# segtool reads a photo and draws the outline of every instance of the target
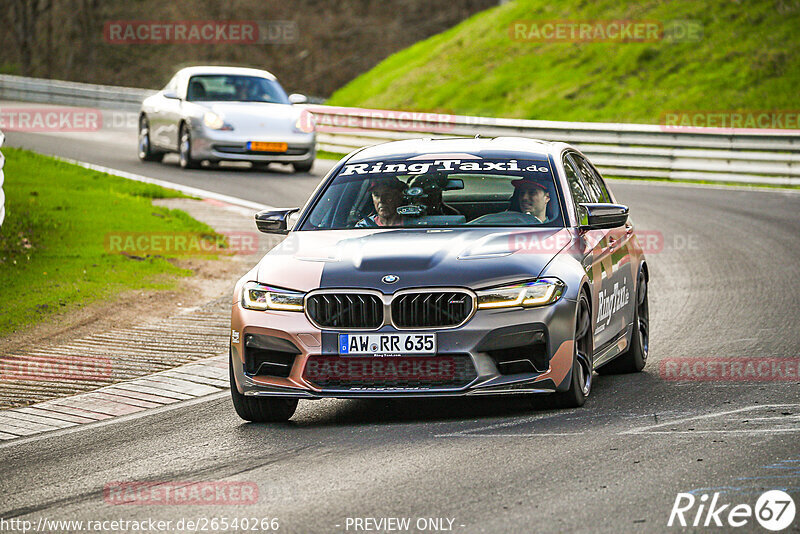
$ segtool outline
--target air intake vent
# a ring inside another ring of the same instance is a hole
[[[392,301],[392,321],[397,328],[410,328],[451,327],[460,325],[471,315],[474,305],[472,295],[462,291],[447,291],[445,292],[423,292],[405,293],[398,296]]]
[[[361,293],[321,293],[310,296],[306,301],[306,308],[309,318],[318,325],[325,328],[361,328],[374,329],[379,327],[383,322],[383,302],[376,295]]]

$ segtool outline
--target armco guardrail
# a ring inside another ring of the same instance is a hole
[[[138,111],[143,99],[157,91],[152,90],[71,82],[55,80],[32,78],[10,75],[0,75],[0,99],[79,106],[86,106],[107,109],[130,111]]]
[[[518,136],[571,143],[586,153],[605,175],[620,177],[681,179],[760,183],[783,185],[800,185],[800,132],[795,130],[754,132],[724,131],[712,128],[693,128],[689,131],[674,131],[658,125],[547,121],[460,116],[309,105],[308,109],[316,116],[319,127],[318,144],[321,149],[337,152],[348,152],[359,147],[397,139],[480,135],[485,137]],[[135,112],[143,99],[155,91],[138,89],[0,75],[0,99],[91,106]]]
[[[5,216],[5,204],[4,206],[5,197],[3,189],[4,177],[4,167],[5,159],[1,151],[0,153],[0,226],[2,226]],[[4,140],[4,135],[2,131],[0,131],[0,148],[2,147]]]
[[[319,131],[318,142],[321,149],[337,152],[347,152],[362,146],[398,139],[480,135],[485,137],[520,136],[572,144],[588,155],[605,175],[638,178],[659,178],[780,184],[800,184],[800,132],[793,130],[785,132],[722,132],[713,128],[693,128],[691,132],[676,132],[659,125],[584,123],[457,116],[318,106],[308,106],[316,117]],[[391,126],[413,123],[413,131]]]

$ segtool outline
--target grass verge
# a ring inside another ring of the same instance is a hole
[[[176,232],[215,236],[214,230],[182,211],[153,206],[152,199],[185,196],[178,192],[93,171],[21,149],[2,148],[6,159],[4,191],[6,195],[6,218],[0,230],[0,296],[3,304],[0,310],[0,336],[16,332],[74,309],[102,299],[113,299],[118,292],[134,289],[174,289],[180,277],[190,276],[193,272],[175,265],[175,259],[156,255],[127,256],[106,251],[107,236],[135,232],[171,235]]]

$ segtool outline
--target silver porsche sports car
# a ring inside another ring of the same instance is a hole
[[[294,104],[306,103],[306,97],[298,94],[287,95],[274,76],[267,71],[245,68],[198,66],[179,70],[162,91],[145,99],[142,105],[139,118],[139,158],[144,161],[161,161],[165,153],[178,152],[181,168],[198,168],[203,161],[247,161],[259,166],[274,162],[291,164],[297,172],[306,172],[311,169],[316,155],[316,136],[313,116]]]
[[[257,213],[256,222],[260,231],[289,235],[237,283],[232,301],[230,377],[233,403],[240,417],[252,421],[285,420],[293,415],[298,399],[520,394],[552,393],[562,406],[581,406],[590,394],[594,374],[636,372],[644,367],[649,349],[648,267],[626,206],[618,204],[598,171],[583,154],[569,145],[516,138],[397,141],[361,149],[342,159],[321,183],[304,208]]]

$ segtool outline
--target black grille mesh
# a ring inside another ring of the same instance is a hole
[[[307,311],[311,319],[319,325],[328,328],[377,328],[383,323],[383,303],[377,296],[370,294],[359,294],[355,293],[347,294],[323,294],[315,294],[308,298],[306,305]]]
[[[360,357],[342,357],[318,355],[309,357],[304,372],[304,377],[322,389],[359,389],[363,388],[398,389],[433,389],[446,387],[450,388],[465,387],[478,376],[469,354],[448,354],[433,357],[382,358]],[[434,371],[432,376],[428,376],[415,370],[414,361],[418,361],[423,370],[430,361],[434,370],[447,369],[445,373]],[[398,372],[375,373],[370,371],[376,363],[385,367],[394,362]],[[447,361],[446,365],[440,366],[440,361]],[[400,360],[404,360],[404,367],[399,364]]]
[[[404,328],[429,327],[447,327],[459,325],[470,315],[473,309],[473,299],[468,293],[457,291],[447,292],[424,292],[403,294],[394,299],[392,303],[392,316],[393,322],[397,327]]]

